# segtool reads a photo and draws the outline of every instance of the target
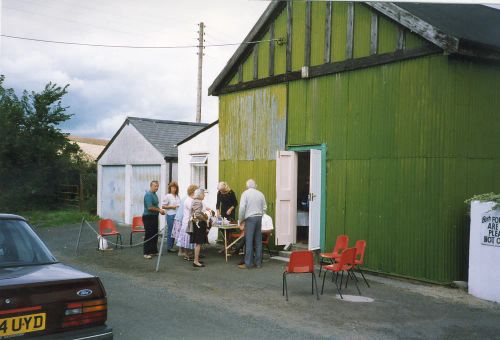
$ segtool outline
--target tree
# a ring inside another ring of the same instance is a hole
[[[78,146],[69,142],[58,126],[69,119],[73,115],[66,113],[68,107],[62,106],[62,98],[67,92],[68,85],[61,87],[49,82],[40,93],[23,91],[22,97],[18,97],[13,89],[4,87],[4,76],[0,75],[0,137],[0,193],[0,208],[17,211],[38,207],[54,207],[57,203],[57,192],[61,183],[67,183],[73,177],[78,176],[78,169],[81,162]]]

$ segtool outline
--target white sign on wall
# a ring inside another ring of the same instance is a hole
[[[482,214],[481,223],[481,228],[480,226],[481,234],[480,233],[481,240],[481,244],[485,245],[490,246],[500,247],[500,212],[492,210],[492,211]]]
[[[471,204],[471,221],[469,251],[469,268],[468,283],[469,293],[479,298],[497,302],[500,303],[500,289],[492,289],[492,287],[500,287],[500,210],[493,210],[494,203],[490,202],[485,202],[473,201]]]

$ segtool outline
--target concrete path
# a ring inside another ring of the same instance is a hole
[[[78,256],[74,256],[79,225],[55,228],[41,228],[36,230],[60,261],[100,276],[108,292],[109,310],[109,323],[114,329],[116,339],[165,339],[169,338],[242,339],[268,338],[272,339],[333,338],[448,338],[459,339],[482,338],[500,338],[500,305],[474,298],[461,290],[429,285],[412,284],[405,281],[369,276],[371,288],[360,282],[362,296],[374,302],[353,302],[337,299],[335,285],[328,279],[325,283],[325,292],[318,302],[311,293],[311,278],[307,275],[289,276],[289,302],[282,295],[282,262],[266,259],[262,269],[242,270],[237,268],[238,258],[231,258],[227,264],[214,246],[205,250],[207,268],[197,268],[177,255],[168,253],[163,256],[159,273],[155,272],[156,261],[143,259],[141,247],[107,251],[96,251],[96,236],[87,228],[83,230]],[[344,294],[358,296],[355,286],[350,283]],[[125,243],[128,244],[128,229],[122,228]],[[318,278],[319,290],[323,280]],[[141,236],[135,236],[138,242]]]

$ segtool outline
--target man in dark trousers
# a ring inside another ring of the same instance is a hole
[[[142,216],[145,232],[145,241],[143,250],[144,258],[149,259],[153,256],[158,254],[157,244],[158,242],[158,214],[164,215],[165,211],[159,207],[159,201],[156,193],[159,187],[159,182],[155,180],[150,183],[150,190],[145,193],[144,198],[144,211]]]
[[[262,233],[261,229],[262,223],[262,217],[267,209],[265,198],[262,192],[256,189],[256,184],[253,179],[249,179],[246,183],[247,190],[244,191],[240,199],[239,216],[241,223],[240,229],[245,231],[245,264],[239,265],[239,269],[248,269],[254,266],[258,268],[262,267]],[[254,245],[255,247],[255,259],[254,256]]]

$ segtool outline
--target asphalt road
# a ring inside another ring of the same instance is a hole
[[[328,280],[325,284],[325,293],[318,302],[311,293],[310,276],[298,275],[289,278],[290,301],[286,302],[281,293],[281,275],[284,263],[266,259],[262,269],[242,270],[236,267],[238,259],[232,257],[227,265],[215,247],[205,250],[207,267],[198,269],[174,254],[163,255],[159,273],[154,272],[156,262],[143,259],[141,247],[103,252],[96,250],[96,240],[90,228],[83,231],[79,253],[75,256],[75,247],[79,226],[41,228],[37,231],[60,261],[100,276],[108,292],[109,314],[108,323],[114,329],[115,339],[165,339],[174,338],[233,339],[268,338],[272,339],[377,338],[500,338],[500,305],[477,299],[460,290],[442,287],[417,284],[370,276],[371,289],[360,283],[363,298],[368,296],[373,302],[358,303],[342,301],[336,297],[334,285]],[[344,294],[358,296],[354,286],[350,284]],[[122,228],[126,241],[128,237],[127,230]]]

